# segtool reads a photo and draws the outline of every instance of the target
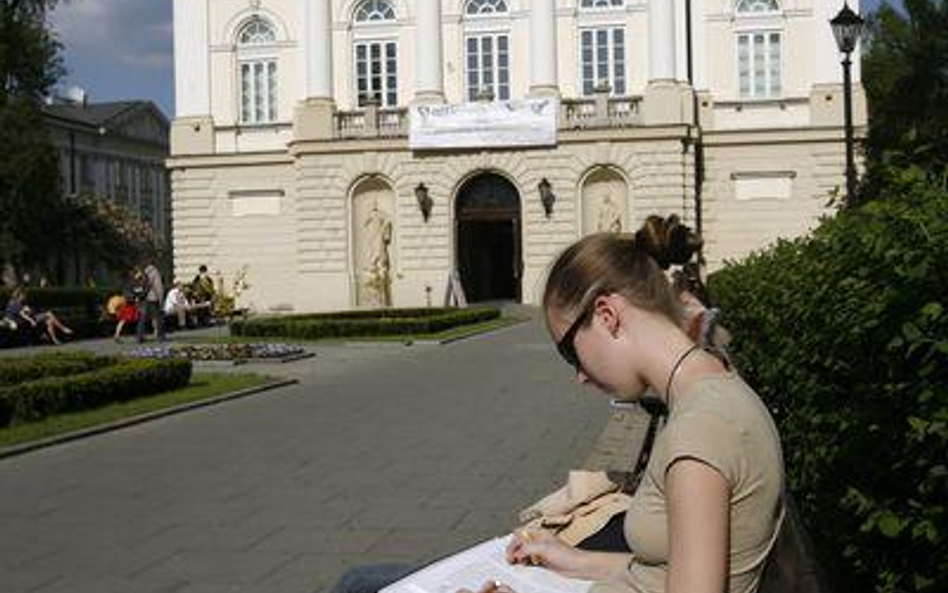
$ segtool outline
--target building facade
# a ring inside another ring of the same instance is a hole
[[[201,263],[230,275],[247,265],[249,284],[244,304],[258,311],[304,311],[439,304],[452,274],[471,300],[506,299],[537,302],[547,267],[560,250],[587,232],[634,230],[649,213],[676,214],[702,231],[710,270],[780,238],[804,234],[824,212],[832,190],[844,184],[843,103],[838,54],[828,22],[843,4],[816,0],[174,0],[177,117],[173,120],[171,168],[176,275],[188,278]],[[865,109],[856,66],[856,122],[865,124]]]
[[[50,140],[57,152],[63,190],[66,195],[93,195],[122,205],[152,227],[158,237],[171,241],[171,188],[165,162],[169,155],[170,123],[154,104],[148,101],[88,102],[81,93],[67,100],[59,100],[43,106],[44,119]]]

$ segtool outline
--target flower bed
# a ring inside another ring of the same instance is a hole
[[[294,358],[305,354],[305,350],[300,346],[282,343],[236,343],[230,344],[161,345],[141,347],[134,350],[128,354],[133,357],[162,359],[173,358],[182,358],[194,361],[267,360]]]

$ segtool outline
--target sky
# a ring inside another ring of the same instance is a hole
[[[174,115],[172,0],[61,0],[51,16],[51,24],[63,46],[63,56],[67,72],[60,85],[60,93],[70,86],[78,86],[86,90],[89,101],[152,100],[170,120]],[[864,14],[873,11],[883,0],[862,0],[861,9]],[[890,0],[892,4],[900,5],[902,0]]]

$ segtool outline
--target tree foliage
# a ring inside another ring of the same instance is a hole
[[[884,3],[869,20],[869,47],[863,59],[863,79],[870,110],[870,127],[867,147],[869,172],[865,189],[869,197],[880,197],[890,180],[886,175],[910,165],[918,166],[931,178],[940,179],[943,184],[948,170],[948,45],[948,0],[904,0],[904,13]]]
[[[17,267],[47,260],[55,250],[58,234],[55,225],[60,205],[59,173],[56,156],[45,134],[39,100],[47,94],[63,72],[59,44],[46,28],[45,15],[55,4],[55,0],[0,0],[0,263],[10,263]]]
[[[737,366],[775,412],[784,448],[789,484],[822,566],[835,578],[834,590],[885,593],[942,593],[948,590],[948,317],[948,267],[948,190],[931,182],[919,168],[891,172],[890,199],[875,200],[826,220],[810,237],[780,243],[712,275],[710,288],[734,337],[732,346]]]

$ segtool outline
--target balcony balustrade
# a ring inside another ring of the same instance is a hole
[[[583,130],[633,127],[642,125],[641,106],[642,98],[638,96],[612,97],[604,93],[597,93],[593,98],[561,99],[558,125],[560,130]],[[376,102],[369,102],[364,109],[348,111],[336,111],[335,116],[335,139],[362,139],[407,137],[409,128],[408,108],[380,108]]]

